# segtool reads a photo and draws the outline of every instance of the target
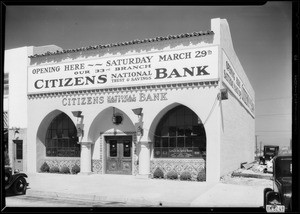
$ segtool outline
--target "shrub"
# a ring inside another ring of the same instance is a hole
[[[169,171],[166,175],[167,179],[172,179],[173,180],[174,179],[178,179],[178,174],[174,171]]]
[[[50,168],[49,172],[52,173],[58,173],[59,172],[59,168],[57,166],[54,166],[50,167]]]
[[[40,166],[40,171],[43,172],[49,172],[50,168],[48,164],[47,164],[45,161],[41,167]]]
[[[164,174],[162,170],[160,168],[156,168],[156,169],[153,174],[153,177],[156,178],[164,178]]]
[[[182,172],[180,176],[180,180],[191,180],[191,173],[189,171],[185,171],[183,172]]]
[[[76,174],[80,172],[80,168],[76,163],[71,169],[72,174]]]
[[[206,174],[205,170],[203,170],[199,172],[197,176],[197,181],[206,181]]]
[[[70,172],[70,171],[69,167],[65,166],[63,166],[62,168],[61,166],[60,173],[65,174],[69,174]]]

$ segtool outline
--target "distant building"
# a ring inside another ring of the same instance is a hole
[[[189,171],[195,179],[199,172],[205,173],[206,181],[218,181],[221,176],[240,167],[240,163],[254,161],[255,131],[254,107],[255,93],[234,51],[228,24],[225,19],[211,19],[211,30],[186,34],[87,47],[69,50],[62,50],[55,46],[50,50],[45,47],[38,54],[34,47],[27,47],[7,51],[5,57],[10,59],[4,68],[9,70],[9,99],[13,96],[9,108],[10,145],[23,144],[11,150],[11,155],[18,156],[22,150],[21,163],[15,163],[15,167],[30,172],[39,172],[41,166],[45,161],[50,166],[71,166],[80,165],[81,173],[126,174],[147,177],[151,176],[158,167],[165,173],[174,170],[179,174],[184,171]],[[15,64],[16,59],[21,61]]]

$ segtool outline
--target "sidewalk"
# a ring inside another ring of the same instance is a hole
[[[167,180],[165,179],[143,179],[128,175],[116,175],[100,174],[82,175],[62,174],[40,173],[27,173],[29,185],[26,195],[31,196],[47,197],[63,199],[75,199],[92,201],[96,203],[97,201],[108,202],[119,202],[126,203],[133,206],[152,206],[175,207],[260,207],[263,203],[263,186],[251,186],[215,183]]]

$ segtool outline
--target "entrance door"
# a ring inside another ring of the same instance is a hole
[[[23,140],[13,140],[14,144],[15,142],[14,155],[14,169],[16,170],[23,171]]]
[[[132,139],[133,138],[125,136],[127,137],[106,137],[106,149],[107,153],[106,160],[106,173],[109,174],[132,174]]]

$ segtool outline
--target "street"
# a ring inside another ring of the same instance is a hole
[[[96,202],[84,200],[76,200],[64,199],[41,197],[36,197],[25,195],[20,195],[18,196],[14,196],[6,197],[6,207],[137,207],[137,205],[122,203],[124,202],[100,202],[98,201]],[[139,207],[143,207],[140,204]]]

